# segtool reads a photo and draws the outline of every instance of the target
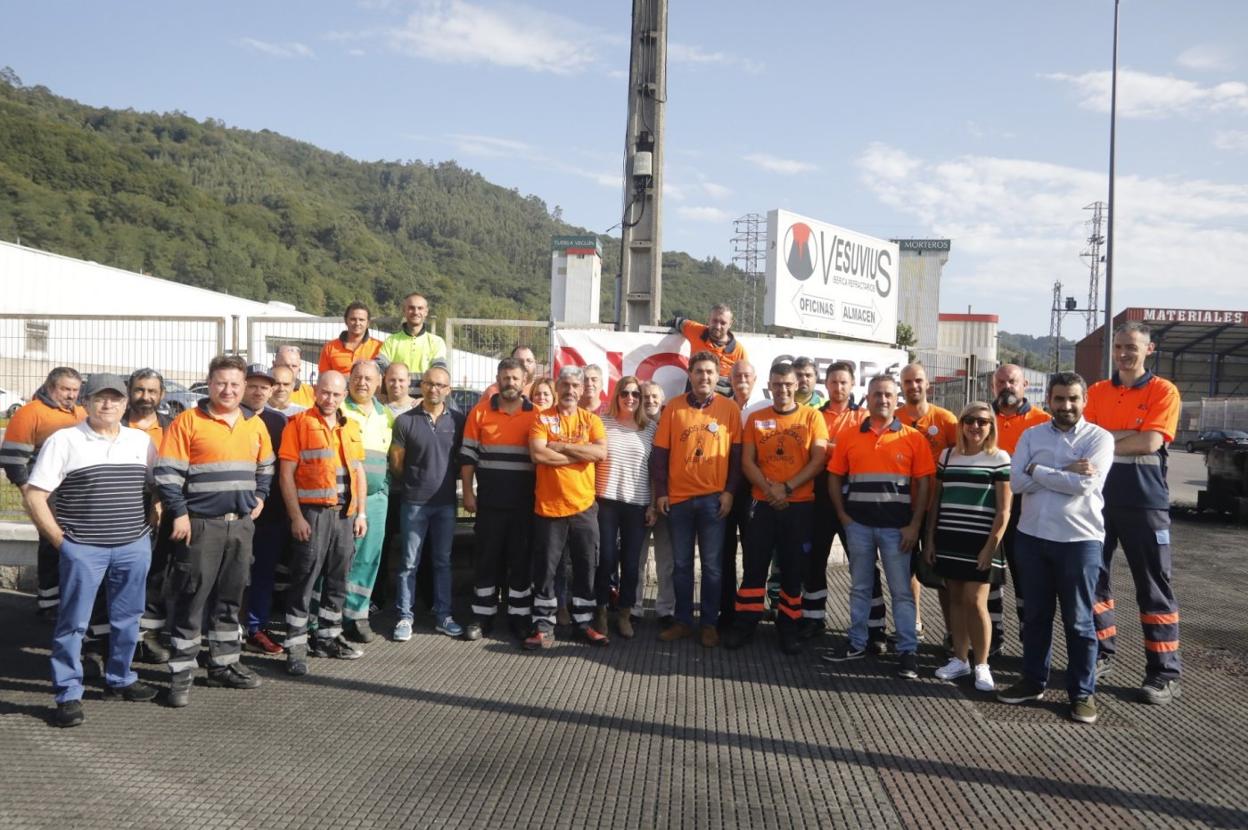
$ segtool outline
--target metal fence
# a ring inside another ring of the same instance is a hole
[[[52,315],[0,314],[0,424],[7,425],[7,417],[21,404],[30,401],[53,368],[66,365],[84,373],[109,372],[127,376],[137,368],[154,368],[166,378],[166,394],[175,408],[191,404],[196,396],[187,389],[201,380],[212,357],[226,350],[228,321],[225,317],[166,316]],[[0,487],[0,520],[24,520],[19,493],[6,479]]]
[[[957,413],[968,403],[975,400],[991,401],[992,395],[992,368],[980,372],[979,363],[974,354],[957,354],[945,352],[920,350],[915,353],[917,358],[924,366],[930,385],[928,401]]]
[[[481,392],[495,382],[498,361],[507,356],[519,345],[532,349],[537,365],[535,376],[549,375],[552,366],[551,325],[548,321],[482,319],[478,318],[452,318],[445,321],[444,334],[448,349],[453,386],[456,390]]]
[[[1199,430],[1228,429],[1236,429],[1248,431],[1248,398],[1234,398],[1230,399],[1203,399],[1200,403]]]
[[[246,354],[249,363],[272,364],[278,348],[287,345],[300,348],[301,368],[298,375],[301,382],[314,383],[317,377],[320,352],[325,343],[340,335],[344,328],[342,317],[253,317],[246,320],[245,339],[240,345],[240,351]],[[390,332],[369,328],[370,336],[384,341]]]

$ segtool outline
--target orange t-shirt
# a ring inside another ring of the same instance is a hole
[[[1022,432],[1031,427],[1051,420],[1051,415],[1028,402],[1013,415],[1006,415],[994,410],[997,423],[997,440],[999,448],[1013,456]]]
[[[897,409],[896,416],[903,424],[920,432],[929,445],[934,463],[938,460],[944,450],[957,444],[958,418],[951,411],[930,403],[928,412],[919,418],[908,406]]]
[[[595,463],[587,461],[580,461],[568,465],[556,466],[536,463],[535,514],[547,518],[558,518],[574,515],[588,509],[595,502]],[[540,438],[550,442],[586,445],[606,438],[605,428],[601,419],[596,415],[578,407],[571,415],[564,415],[556,408],[542,412],[534,419],[529,432],[530,440]]]
[[[853,409],[847,407],[840,412],[832,411],[830,403],[826,403],[819,409],[824,419],[828,435],[828,450],[829,458],[836,443],[838,433],[847,427],[855,427],[868,417],[868,411],[864,405]]]
[[[701,351],[707,351],[715,355],[719,362],[720,377],[726,378],[730,376],[733,365],[737,362],[747,359],[746,352],[733,333],[729,332],[727,342],[720,346],[713,343],[709,338],[707,325],[690,320],[685,320],[681,323],[680,331],[690,345],[691,356]]]
[[[749,416],[743,430],[743,444],[755,446],[757,466],[769,481],[784,482],[796,475],[809,461],[813,447],[817,441],[828,441],[827,426],[822,415],[818,410],[799,405],[791,412],[782,414],[771,408],[756,411]],[[795,488],[789,498],[791,502],[813,501],[814,497],[814,478]],[[765,500],[768,495],[755,485],[751,490],[754,500]]]
[[[731,446],[741,442],[740,410],[733,401],[713,393],[710,402],[706,407],[695,407],[690,404],[687,395],[680,395],[663,408],[654,442],[655,447],[669,450],[668,495],[671,504],[677,504],[697,496],[723,492],[727,484]]]

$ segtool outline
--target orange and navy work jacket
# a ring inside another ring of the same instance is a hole
[[[206,398],[178,416],[165,431],[154,473],[161,500],[175,518],[191,513],[211,517],[232,513],[245,514],[255,509],[258,499],[267,499],[274,475],[275,461],[271,439],[263,420],[247,407],[239,406],[239,414],[233,425],[212,413]]]
[[[283,430],[279,453],[280,461],[295,463],[294,478],[297,498],[300,504],[326,506],[346,505],[346,515],[354,515],[359,507],[360,497],[365,491],[363,463],[365,459],[363,439],[358,423],[337,411],[333,415],[334,423],[331,427],[317,410],[305,410],[292,417]]]
[[[1181,397],[1173,383],[1155,375],[1150,371],[1130,387],[1120,383],[1118,373],[1114,373],[1111,379],[1093,384],[1088,391],[1084,419],[1111,432],[1130,430],[1141,432],[1155,431],[1163,435],[1163,444],[1154,454],[1136,456],[1115,456],[1103,489],[1106,507],[1133,507],[1168,511],[1170,499],[1166,476],[1168,456],[1166,445],[1173,441],[1181,409]]]
[[[363,341],[353,349],[346,344],[347,332],[343,331],[339,336],[325,343],[321,351],[318,364],[318,371],[322,373],[329,370],[337,371],[348,376],[353,365],[359,360],[376,360],[383,342],[371,337],[366,332]]]
[[[1033,426],[1045,423],[1051,420],[1051,415],[1039,408],[1033,406],[1024,398],[1013,415],[1003,414],[993,402],[993,408],[997,423],[997,439],[998,447],[1013,456],[1019,440],[1023,432]]]
[[[897,418],[877,433],[868,418],[857,429],[844,429],[839,436],[827,467],[830,473],[845,478],[846,482],[843,492],[845,510],[854,521],[867,526],[897,528],[907,525],[913,517],[911,503],[912,480],[935,475],[935,465],[927,439],[915,429],[905,426]]]
[[[743,444],[754,446],[757,466],[769,482],[785,482],[795,476],[809,461],[815,442],[828,440],[826,424],[820,412],[807,406],[795,405],[793,412],[779,413],[773,408],[758,410],[750,415],[743,429]],[[813,478],[793,490],[788,498],[790,502],[805,502],[814,500],[814,482]],[[758,501],[766,501],[767,495],[756,484],[752,489],[752,497]]]
[[[0,465],[11,482],[18,487],[26,484],[40,448],[48,436],[62,428],[73,426],[86,418],[85,408],[76,405],[69,411],[59,408],[42,390],[35,394],[35,399],[21,407],[14,415],[5,431],[3,443],[0,447]]]
[[[530,456],[529,435],[535,419],[542,413],[525,397],[516,413],[508,413],[500,407],[500,395],[496,393],[488,399],[477,404],[467,417],[458,462],[461,466],[474,468],[479,504],[488,509],[510,508],[532,510],[534,504],[535,468]]]
[[[128,408],[123,415],[122,422],[125,426],[141,430],[148,434],[157,452],[162,444],[164,432],[172,422],[171,416],[158,412],[152,423],[146,428],[139,427],[134,421],[134,417]]]
[[[711,341],[707,326],[688,319],[678,318],[675,326],[690,344],[691,356],[700,351],[707,351],[715,355],[719,362],[720,378],[728,378],[734,364],[747,358],[746,352],[730,331],[726,342],[721,346],[715,344]]]

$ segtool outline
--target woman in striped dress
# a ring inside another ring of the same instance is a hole
[[[987,403],[973,402],[964,407],[959,418],[957,445],[946,449],[938,460],[933,512],[929,510],[923,556],[939,575],[945,578],[950,601],[949,622],[955,653],[948,663],[934,672],[939,679],[951,680],[974,673],[976,688],[985,692],[995,689],[988,663],[991,623],[986,603],[990,587],[1001,583],[1005,564],[1001,543],[1009,518],[1011,503],[1009,454],[998,448],[995,414]]]
[[[634,635],[630,615],[637,598],[635,594],[641,549],[645,539],[647,527],[653,525],[655,516],[651,503],[649,459],[658,423],[648,417],[642,403],[642,385],[636,377],[627,376],[620,379],[610,400],[608,413],[603,419],[607,440],[607,459],[595,465],[600,545],[599,563],[596,578],[597,610],[593,626],[600,634],[606,634],[611,585],[618,567],[620,592],[617,614],[617,630],[626,640]]]

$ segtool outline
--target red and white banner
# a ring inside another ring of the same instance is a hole
[[[668,400],[686,389],[689,343],[679,334],[619,332],[606,329],[583,329],[559,328],[554,331],[554,375],[564,366],[583,366],[594,364],[602,367],[606,381],[603,400],[608,400],[619,378],[630,375],[659,383]],[[751,400],[763,400],[768,369],[775,362],[805,356],[815,359],[821,388],[828,364],[845,360],[855,366],[855,399],[864,396],[869,378],[886,373],[896,376],[909,359],[905,350],[863,343],[813,338],[782,338],[763,335],[737,336],[759,377]]]

